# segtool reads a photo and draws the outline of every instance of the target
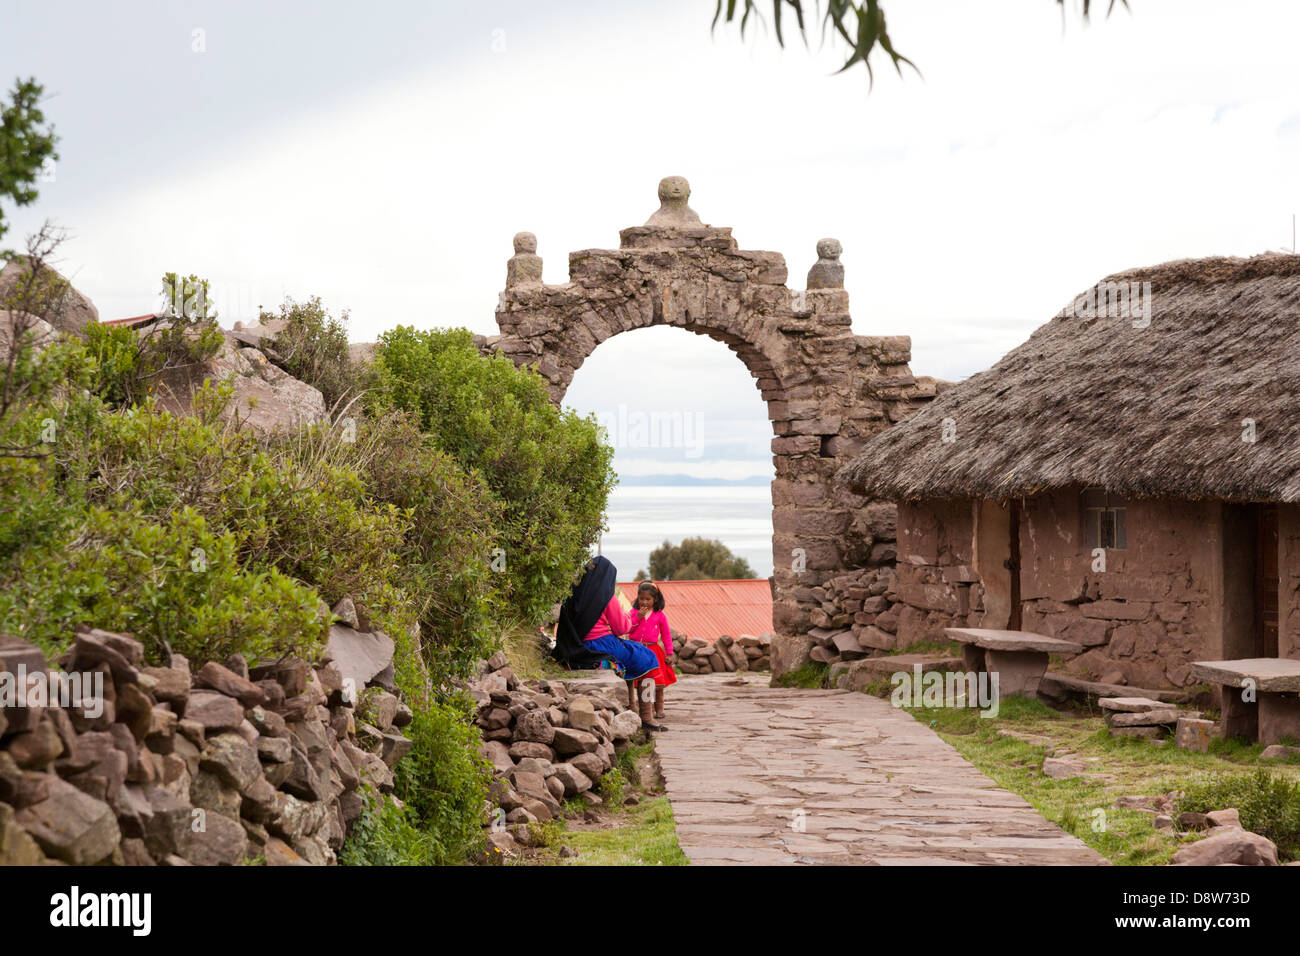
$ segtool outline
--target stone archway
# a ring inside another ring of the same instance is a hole
[[[871,502],[834,483],[834,473],[857,453],[866,438],[904,417],[934,394],[933,382],[917,383],[909,371],[910,337],[853,334],[838,240],[821,239],[805,290],[788,289],[785,258],[777,252],[740,250],[729,228],[705,225],[688,205],[689,185],[682,177],[668,177],[659,184],[660,209],[643,225],[620,230],[620,249],[588,249],[569,254],[569,283],[544,285],[536,238],[532,233],[518,233],[495,317],[502,334],[482,340],[481,347],[498,351],[522,366],[533,366],[548,382],[552,400],[560,402],[576,371],[601,342],[622,332],[657,325],[677,326],[721,341],[738,355],[757,382],[773,428],[773,514],[774,622],[778,635],[801,635],[816,623],[828,626],[832,612],[818,586],[846,570],[893,564],[893,505]]]

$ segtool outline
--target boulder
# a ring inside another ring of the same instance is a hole
[[[0,802],[0,867],[44,865],[46,858],[36,840],[18,825],[14,818],[15,814],[14,808]]]
[[[226,418],[237,418],[249,427],[265,433],[284,432],[301,425],[321,422],[327,418],[323,396],[316,388],[291,376],[268,361],[260,350],[240,345],[229,333],[223,332],[223,341],[216,354],[203,363],[169,369],[157,379],[157,392],[162,407],[175,414],[191,414],[195,393],[209,380],[220,381],[229,379],[234,389],[231,401],[223,413]]]
[[[1176,748],[1196,752],[1207,753],[1214,725],[1213,721],[1180,717],[1177,721],[1174,737]]]
[[[151,693],[156,701],[169,704],[178,714],[183,713],[185,704],[189,697],[191,686],[191,679],[188,672],[172,667],[145,667],[142,673],[156,681]]]
[[[509,756],[517,760],[532,757],[552,761],[556,755],[553,748],[544,744],[528,741],[516,741],[509,746],[508,752]]]
[[[44,800],[18,811],[13,819],[39,844],[46,855],[72,865],[81,866],[99,863],[111,855],[120,842],[121,834],[115,815],[108,805],[87,795],[71,784],[54,777],[49,782],[49,796]]]
[[[632,738],[641,728],[641,720],[639,715],[631,710],[623,710],[614,714],[610,721],[612,737],[616,740],[626,740]]]
[[[570,758],[567,763],[582,772],[593,784],[598,782],[606,767],[605,762],[598,753],[583,753]]]
[[[556,728],[553,744],[556,753],[563,756],[575,755],[579,753],[588,753],[596,750],[600,742],[596,735],[588,732],[569,728]]]
[[[593,782],[586,774],[570,763],[562,763],[555,766],[555,779],[559,780],[563,788],[562,795],[565,799],[591,789]]]
[[[34,296],[22,296],[21,288],[30,287],[23,281],[30,272],[27,257],[20,255],[12,257],[0,272],[0,304],[43,313],[43,318],[54,328],[63,332],[82,332],[87,325],[98,321],[98,310],[87,297],[75,289],[68,280],[48,265],[43,266],[51,282],[30,284],[39,291]]]
[[[497,773],[506,774],[514,768],[515,762],[511,757],[508,749],[503,743],[496,741],[488,741],[484,743],[482,751],[484,756],[493,767]]]
[[[200,757],[199,765],[201,769],[213,773],[228,786],[237,791],[242,791],[251,785],[262,773],[257,750],[238,734],[230,732],[209,736]]]
[[[352,680],[354,689],[359,692],[392,663],[394,650],[394,641],[381,631],[361,632],[346,625],[336,624],[330,627],[326,650],[345,681]]]
[[[797,670],[811,660],[811,652],[815,644],[814,640],[806,635],[796,635],[778,634],[773,639],[771,645],[771,671],[773,679],[777,679],[786,674]],[[696,651],[697,657],[704,652],[705,647]]]
[[[237,700],[215,691],[207,690],[196,690],[191,693],[186,705],[185,720],[198,723],[206,734],[234,731],[242,724],[245,718],[244,709]]]
[[[596,732],[597,722],[595,706],[591,698],[584,696],[575,696],[568,701],[567,712],[567,725],[573,729],[590,732]]]
[[[33,730],[11,737],[7,745],[9,755],[19,768],[36,769],[44,767],[53,762],[64,753],[64,746],[57,729],[52,721],[42,720]]]
[[[1210,866],[1221,865],[1278,866],[1277,850],[1273,842],[1262,836],[1237,827],[1225,827],[1217,830],[1206,838],[1181,848],[1172,857],[1171,864],[1183,866]]]
[[[1230,808],[1209,812],[1205,814],[1207,824],[1212,828],[1225,827],[1242,827],[1238,809]]]
[[[551,724],[545,712],[541,711],[528,711],[519,716],[515,722],[514,737],[515,741],[524,741],[547,745],[551,745],[555,738],[556,730]],[[594,721],[594,710],[592,716]]]
[[[210,689],[236,699],[245,708],[257,707],[268,703],[267,694],[254,683],[216,662],[208,662],[195,674],[193,683],[196,688]]]

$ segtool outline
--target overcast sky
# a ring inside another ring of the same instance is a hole
[[[741,247],[782,251],[799,288],[823,235],[842,240],[856,333],[912,335],[914,372],[956,379],[990,365],[1085,286],[1118,269],[1189,256],[1246,255],[1292,245],[1292,215],[1300,205],[1300,94],[1295,53],[1300,4],[1145,0],[1084,27],[1075,8],[1063,19],[1053,0],[894,0],[885,4],[896,45],[923,70],[898,78],[882,63],[870,94],[862,70],[832,77],[841,50],[780,49],[759,29],[744,43],[730,27],[710,35],[713,1],[491,3],[27,2],[0,0],[0,79],[34,75],[45,84],[62,156],[35,206],[7,212],[12,246],[48,216],[71,230],[62,268],[108,319],[152,310],[163,271],[195,272],[212,280],[224,323],[254,317],[257,306],[318,293],[332,310],[348,309],[356,342],[396,325],[463,325],[489,335],[514,232],[536,232],[548,282],[565,282],[569,250],[617,244],[618,229],[646,220],[661,176],[686,175],[703,221],[732,227]],[[763,407],[741,362],[721,345],[674,328],[631,333],[603,345],[579,372],[569,398],[582,411],[675,411],[703,436],[703,447],[618,450],[623,474],[662,470],[733,477],[771,472]],[[653,387],[629,394],[624,362],[643,358]]]

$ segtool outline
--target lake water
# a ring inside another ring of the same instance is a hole
[[[667,540],[676,543],[689,536],[719,539],[734,553],[745,558],[759,577],[769,577],[772,571],[771,491],[769,486],[619,486],[612,492],[608,506],[608,530],[601,540],[601,552],[616,565],[620,580],[631,580],[639,569],[648,569],[649,552]]]

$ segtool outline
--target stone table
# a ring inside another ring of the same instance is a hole
[[[1035,698],[1052,653],[1077,654],[1084,650],[1080,644],[1025,631],[973,628],[945,628],[945,632],[953,639],[963,644],[963,659],[967,670],[997,674],[999,696],[1021,695]]]
[[[1221,726],[1225,736],[1257,739],[1266,746],[1280,742],[1285,737],[1300,738],[1300,661],[1286,658],[1255,658],[1221,661],[1198,661],[1191,664],[1192,675],[1197,679],[1220,686],[1222,706]],[[1229,688],[1253,689],[1254,700],[1243,699],[1245,693],[1234,693]]]

